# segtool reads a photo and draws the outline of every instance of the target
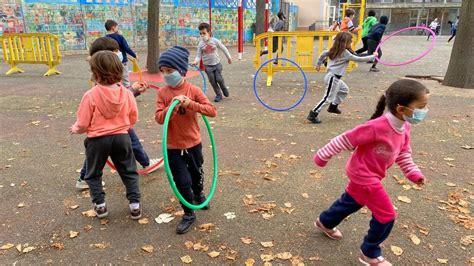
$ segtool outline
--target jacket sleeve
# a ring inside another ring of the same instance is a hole
[[[135,53],[129,46],[126,40],[123,36],[120,35],[122,44],[123,46],[124,51],[128,54],[135,58],[137,57]]]
[[[375,57],[374,55],[364,56],[358,56],[352,53],[347,50],[345,50],[344,53],[344,57],[349,60],[359,62],[365,62],[372,61],[376,58]]]
[[[215,40],[216,42],[218,47],[222,50],[227,58],[228,59],[232,59],[231,55],[227,48],[220,40],[216,39]]]
[[[215,106],[211,104],[209,100],[204,94],[198,87],[194,87],[192,88],[194,96],[194,97],[189,104],[188,108],[192,110],[202,114],[208,117],[214,117],[217,115],[217,111]]]
[[[325,146],[318,150],[314,157],[315,164],[323,168],[331,158],[336,155],[343,151],[354,150],[358,146],[366,144],[374,141],[375,137],[373,126],[369,124],[363,124],[334,138],[327,144]]]
[[[78,134],[82,134],[87,132],[87,129],[90,125],[92,118],[94,110],[94,109],[91,98],[87,92],[83,97],[79,106],[77,113],[77,117],[76,121],[72,127],[72,132]]]
[[[413,161],[411,148],[410,141],[410,129],[406,128],[407,131],[406,136],[405,143],[397,157],[395,161],[400,168],[406,178],[415,183],[419,182],[421,180],[425,178],[421,171],[418,167]]]
[[[164,122],[166,114],[169,108],[169,104],[168,107],[165,103],[165,100],[163,96],[161,96],[159,91],[157,91],[156,104],[155,120],[158,124],[162,125]]]
[[[195,62],[200,62],[202,58],[202,49],[200,44],[202,43],[200,42],[199,42],[197,47],[197,51],[196,55]]]
[[[132,92],[131,91],[129,96],[130,108],[129,117],[130,123],[130,127],[134,127],[138,119],[138,111],[137,104]]]
[[[321,54],[317,62],[317,66],[321,66],[324,60],[327,59],[329,52],[329,50],[324,50]]]

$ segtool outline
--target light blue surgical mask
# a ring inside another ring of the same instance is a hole
[[[408,116],[403,115],[404,120],[412,124],[417,124],[424,120],[427,115],[428,111],[428,109],[427,108],[419,109],[417,108],[413,109],[406,107],[409,109],[413,111],[413,113],[411,117],[406,117]]]
[[[169,86],[174,88],[175,87],[181,82],[183,77],[181,75],[178,71],[171,72],[173,73],[163,75],[164,77],[165,83]]]
[[[116,54],[119,58],[120,62],[123,62],[123,56],[122,52],[118,51],[120,52],[117,52]]]

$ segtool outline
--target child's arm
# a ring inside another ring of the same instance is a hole
[[[425,178],[424,176],[418,167],[413,161],[410,142],[409,132],[408,131],[406,139],[405,144],[402,148],[395,161],[400,168],[406,178],[407,178],[414,183],[419,184],[423,184]]]
[[[352,53],[347,50],[345,50],[343,55],[347,60],[359,62],[366,62],[375,60],[375,57],[378,56],[378,53],[376,52],[375,51],[373,55],[365,56],[358,56]]]
[[[169,107],[171,104],[167,106],[162,96],[160,96],[160,92],[158,90],[157,93],[157,98],[156,102],[157,104],[157,108],[155,114],[155,120],[158,124],[162,125],[164,122],[166,114],[168,111]],[[172,115],[173,116],[174,112]]]
[[[196,65],[201,61],[202,57],[202,50],[200,45],[199,44],[201,43],[199,43],[197,48],[197,52],[196,57],[193,63],[191,64],[194,66]]]
[[[85,94],[82,99],[77,112],[77,117],[76,121],[72,127],[70,129],[71,134],[82,134],[86,132],[91,122],[94,109],[91,103],[90,96],[87,94]]]
[[[321,54],[317,62],[317,66],[321,67],[320,66],[322,65],[323,61],[327,59],[329,52],[329,50],[324,50]]]
[[[134,58],[138,58],[137,57],[135,53],[129,46],[126,40],[123,36],[119,35],[121,36],[121,39],[123,47],[122,47],[126,53],[130,55]]]
[[[192,89],[194,94],[195,94],[194,100],[189,99],[189,102],[185,104],[188,108],[204,115],[208,117],[214,117],[217,115],[217,111],[215,106],[211,104],[209,100],[204,94],[198,87],[193,87]]]
[[[361,27],[360,26],[356,28],[353,24],[352,20],[349,20],[348,25],[347,23],[348,29],[349,32],[353,33],[357,32],[361,30]]]
[[[347,150],[352,150],[356,147],[362,145],[375,141],[375,134],[372,125],[364,124],[358,126],[353,129],[342,134],[334,138],[327,144],[325,146],[318,150],[314,157],[315,164],[323,168],[331,158],[341,152]]]
[[[138,110],[136,101],[134,97],[131,97],[130,98],[130,110],[129,114],[130,126],[132,129],[136,123],[138,119]],[[131,93],[132,95],[133,96],[133,93]]]
[[[219,40],[214,38],[215,42],[216,41],[218,48],[222,50],[223,51],[225,55],[228,60],[228,63],[231,64],[232,62],[232,58],[230,53],[225,45]]]

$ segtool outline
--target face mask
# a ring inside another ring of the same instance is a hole
[[[201,40],[205,42],[207,42],[209,40],[209,36],[205,35],[206,36],[201,36]]]
[[[182,78],[181,74],[177,71],[175,71],[170,74],[166,74],[164,75],[164,79],[166,84],[171,87],[175,87],[181,82]]]
[[[120,52],[117,52],[116,54],[118,57],[121,63],[123,60],[123,56],[122,52],[118,51]]]
[[[406,117],[408,116],[403,115],[404,120],[412,124],[417,124],[424,120],[428,112],[428,110],[427,108],[421,109],[416,108],[414,109],[408,108],[413,111],[413,113],[411,117]]]

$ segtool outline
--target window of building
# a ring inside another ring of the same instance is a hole
[[[389,24],[391,21],[391,9],[372,9],[375,11],[376,15],[376,16],[378,19],[383,15],[387,16],[389,19]]]
[[[376,3],[393,3],[393,0],[373,0],[375,4]]]
[[[428,25],[428,18],[429,14],[428,9],[414,9],[410,11],[410,15],[409,26],[419,26],[423,24],[426,25]]]

